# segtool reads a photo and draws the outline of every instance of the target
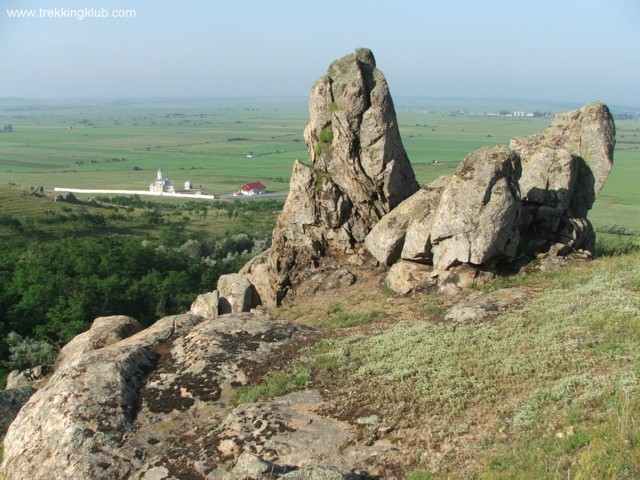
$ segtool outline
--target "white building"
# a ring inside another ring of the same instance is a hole
[[[266,191],[266,187],[262,183],[258,182],[249,183],[242,186],[240,190],[235,193],[234,192],[234,196],[251,196],[264,194]]]
[[[175,193],[175,188],[173,183],[171,180],[163,178],[162,170],[158,169],[157,173],[157,177],[150,185],[150,191],[158,193]]]

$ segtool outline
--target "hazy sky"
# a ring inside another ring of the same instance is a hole
[[[391,1],[365,0],[235,0],[0,0],[0,97],[14,96],[40,98],[72,97],[245,96],[307,96],[313,82],[334,59],[362,46],[372,49],[394,96],[534,99],[584,103],[597,99],[613,105],[640,107],[640,0],[401,0]],[[93,9],[109,13],[110,18],[64,18],[65,9]],[[35,9],[37,18],[10,18],[12,9]],[[135,18],[112,18],[113,10],[135,10]]]

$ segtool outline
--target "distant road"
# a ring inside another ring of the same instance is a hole
[[[216,196],[215,199],[226,199],[247,200],[251,199],[270,198],[285,198],[289,195],[286,193],[264,193],[264,194],[249,196],[244,196],[224,195]]]
[[[174,193],[162,193],[145,190],[140,191],[130,190],[96,189],[87,189],[67,188],[55,187],[54,192],[65,192],[91,194],[112,194],[135,195],[144,195],[162,197],[172,197],[199,200],[215,200],[220,199],[243,200],[266,198],[285,198],[289,195],[286,193],[267,193],[259,195],[247,196],[221,195],[194,194]]]

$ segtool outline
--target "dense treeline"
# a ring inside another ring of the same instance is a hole
[[[8,210],[16,197],[27,207],[21,215],[0,211],[0,390],[7,370],[24,368],[51,356],[74,336],[88,329],[95,317],[119,314],[133,316],[146,326],[165,316],[186,312],[197,295],[215,289],[219,275],[237,271],[251,258],[269,247],[271,229],[282,203],[272,201],[250,202],[223,202],[212,205],[195,201],[182,204],[147,202],[135,197],[100,198],[101,203],[82,201],[47,206],[46,197],[6,196]],[[209,215],[212,228],[202,227],[202,219]],[[215,227],[222,217],[224,226]]]
[[[214,289],[219,275],[240,267],[244,259],[242,255],[232,256],[232,262],[205,262],[175,250],[146,245],[133,239],[105,238],[80,238],[41,242],[2,241],[0,249],[0,314],[3,339],[11,330],[23,336],[47,339],[60,346],[75,335],[87,329],[93,319],[99,316],[118,314],[130,315],[148,325],[164,315],[186,312],[197,294]],[[2,357],[6,359],[7,349],[2,344]]]

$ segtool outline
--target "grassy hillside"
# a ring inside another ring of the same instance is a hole
[[[640,239],[624,237],[624,249],[613,236],[600,244],[602,249],[625,251],[551,272],[523,274],[488,285],[484,291],[513,286],[526,290],[530,300],[491,320],[470,323],[442,322],[450,301],[424,292],[408,297],[393,296],[373,279],[368,287],[355,286],[335,297],[307,299],[279,309],[279,318],[310,323],[322,329],[326,338],[313,345],[282,370],[271,374],[262,385],[241,394],[243,399],[261,395],[311,385],[321,388],[332,401],[332,411],[341,418],[354,419],[375,414],[394,431],[390,439],[413,453],[404,459],[407,478],[639,478],[640,469]]]

